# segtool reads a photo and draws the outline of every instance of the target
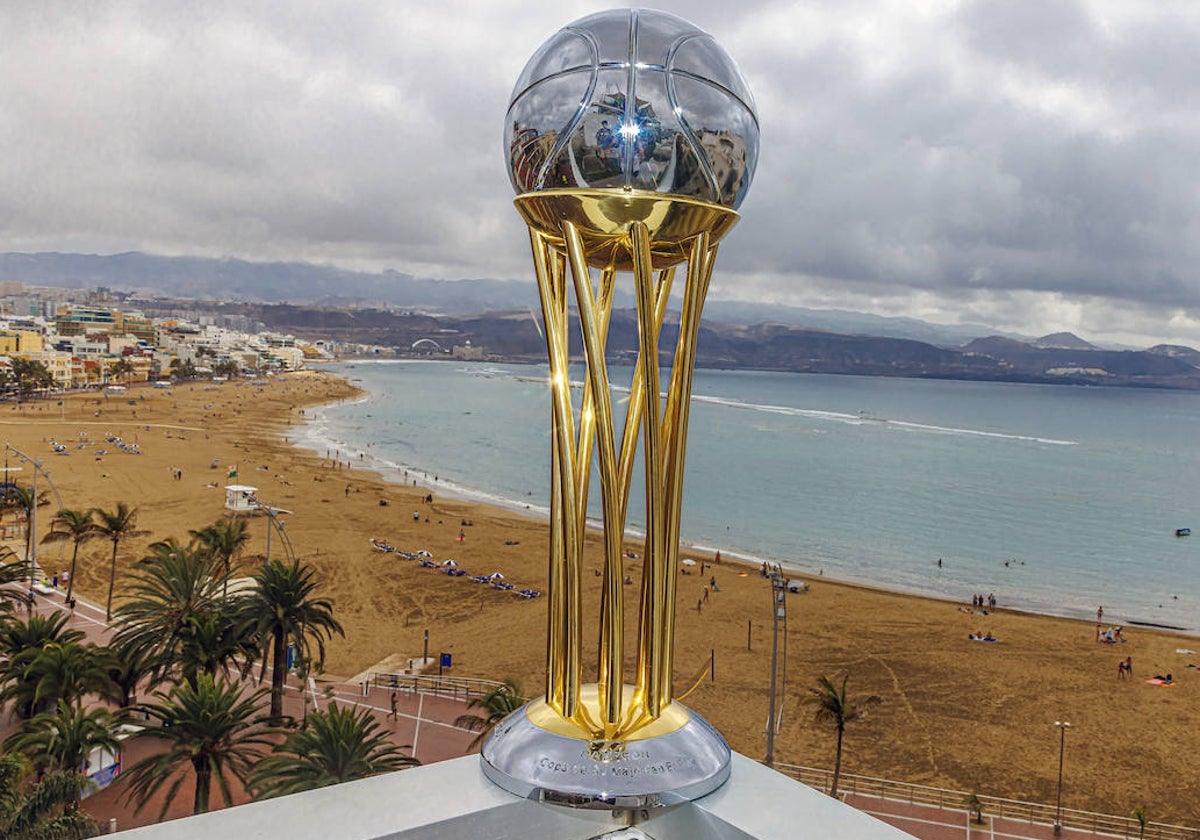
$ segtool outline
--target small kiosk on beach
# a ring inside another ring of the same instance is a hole
[[[225,486],[226,495],[225,508],[236,514],[245,513],[252,513],[260,510],[261,505],[257,497],[257,487],[236,484]]]

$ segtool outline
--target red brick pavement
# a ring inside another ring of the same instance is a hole
[[[974,822],[970,813],[964,810],[890,800],[858,794],[849,794],[844,797],[845,802],[855,808],[870,814],[922,840],[1053,840],[1056,836],[1051,825],[1009,818],[992,818],[985,813],[982,824]],[[1065,827],[1057,837],[1061,840],[1094,840],[1120,835],[1102,834]]]
[[[329,701],[330,689],[338,703],[370,708],[383,728],[392,733],[394,744],[410,748],[407,752],[426,764],[466,755],[476,734],[454,726],[453,721],[467,710],[465,701],[451,697],[400,691],[397,695],[397,719],[390,720],[390,689],[374,688],[364,697],[361,686],[320,683],[306,698],[310,710],[316,705],[323,710]],[[125,798],[127,786],[118,778],[114,784],[84,799],[84,809],[104,823],[116,818],[119,830],[156,822],[165,797],[160,794],[147,803],[138,814]],[[78,600],[78,605],[67,626],[84,632],[88,641],[106,643],[112,633],[105,623],[103,608]],[[191,815],[194,794],[193,776],[189,771],[172,801],[167,806],[165,820]],[[126,741],[122,759],[123,766],[129,766],[156,749],[156,741],[134,738]],[[283,710],[298,719],[303,715],[305,703],[297,681],[291,679]],[[42,615],[65,609],[62,594],[48,596],[37,595],[35,610]],[[0,719],[0,740],[19,727],[20,721],[10,714]],[[248,801],[245,791],[238,785],[233,792],[236,805]],[[213,790],[212,809],[222,807],[219,793]]]

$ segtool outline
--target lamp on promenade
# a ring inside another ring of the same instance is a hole
[[[1063,775],[1063,762],[1065,750],[1065,736],[1066,732],[1072,725],[1066,721],[1055,721],[1054,725],[1060,730],[1060,750],[1057,787],[1056,804],[1056,811],[1054,827],[1054,833],[1057,837],[1061,832],[1061,814],[1062,808],[1061,799]]]
[[[39,474],[45,478],[54,494],[61,511],[63,505],[58,490],[51,478],[49,472],[45,470],[43,462],[32,457],[6,443],[5,447],[6,453],[10,453],[24,463],[28,464],[33,468],[31,492],[32,502],[26,527],[29,534],[27,560],[30,564],[30,590],[36,584],[39,567],[37,561],[37,517],[38,495],[38,478]],[[6,466],[5,472],[17,471],[21,468],[10,468]]]
[[[776,717],[777,699],[778,695],[777,686],[778,641],[780,620],[784,621],[786,633],[786,580],[780,568],[775,565],[769,575],[772,587],[773,632],[772,643],[769,708],[766,732],[767,746],[764,764],[769,767],[774,767],[774,743],[778,728]],[[786,647],[785,649],[785,669],[786,667]]]

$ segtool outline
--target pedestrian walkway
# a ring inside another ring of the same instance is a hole
[[[850,774],[842,774],[839,781],[839,798],[856,809],[866,812],[922,840],[982,840],[986,838],[1008,838],[1012,840],[1049,840],[1056,837],[1072,840],[1096,840],[1100,838],[1141,838],[1143,834],[1136,819],[981,795],[976,798],[983,809],[979,818],[966,806],[970,793]],[[833,771],[776,762],[776,769],[822,792],[829,792]],[[1192,840],[1200,835],[1200,831],[1189,827],[1147,822],[1144,837],[1160,840]],[[1056,834],[1054,827],[1056,821],[1061,824],[1061,831]]]
[[[393,742],[425,764],[461,756],[469,752],[476,733],[454,725],[455,719],[469,712],[466,699],[401,689],[396,692],[396,717],[391,719],[391,690],[383,687],[365,688],[358,683],[315,682],[300,690],[300,684],[293,678],[289,682],[284,700],[284,713],[300,720],[315,709],[324,710],[330,702],[357,708],[369,708],[383,730],[390,733]],[[114,784],[84,799],[84,809],[107,826],[114,818],[119,830],[158,822],[165,798],[161,793],[146,804],[139,814],[134,814],[134,805],[126,801],[126,788],[119,776]],[[113,632],[104,620],[104,609],[77,598],[77,606],[69,618],[68,627],[84,632],[86,641],[107,645]],[[165,820],[191,815],[194,793],[194,775],[188,772],[183,783],[167,805]],[[132,738],[125,742],[121,763],[127,767],[157,750],[160,745],[149,739]],[[42,615],[69,611],[64,603],[65,592],[36,596],[34,611]],[[13,713],[0,716],[0,741],[18,729],[21,722]],[[250,800],[245,791],[235,785],[233,802],[240,804]],[[215,783],[212,801],[214,808],[222,807]],[[261,686],[269,686],[271,669],[267,667]],[[250,682],[257,688],[260,684],[256,678]]]

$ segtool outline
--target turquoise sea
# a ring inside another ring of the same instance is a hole
[[[700,370],[696,372],[686,475],[683,539],[697,548],[781,563],[799,572],[867,583],[890,589],[969,600],[972,594],[994,594],[1003,606],[1081,618],[1091,617],[1103,604],[1106,620],[1200,630],[1200,395],[1167,391]],[[439,492],[534,511],[549,509],[549,404],[546,366],[383,361],[334,365],[331,370],[357,381],[370,396],[318,411],[301,444],[365,461],[397,481],[416,479]],[[1177,538],[1177,527],[1196,527],[1196,537]],[[641,525],[639,508],[631,506],[630,527]]]

